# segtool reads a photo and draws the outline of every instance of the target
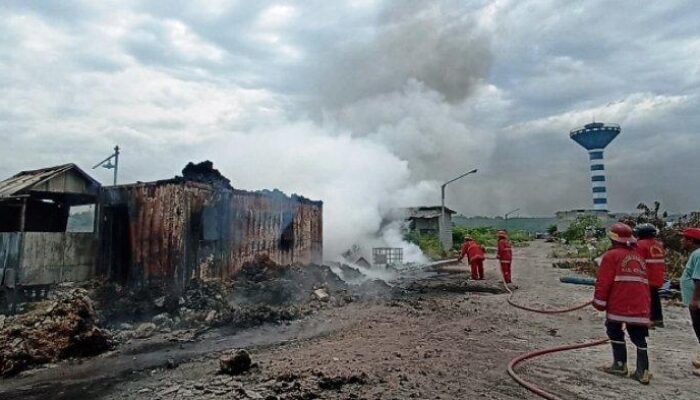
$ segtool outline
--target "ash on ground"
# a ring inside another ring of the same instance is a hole
[[[31,312],[12,318],[3,317],[3,326],[0,330],[0,376],[9,376],[39,365],[53,363],[69,358],[92,356],[133,341],[159,337],[172,341],[192,341],[209,328],[220,327],[243,329],[267,323],[284,323],[313,314],[323,309],[343,306],[358,300],[387,298],[392,295],[392,287],[382,281],[363,278],[360,271],[345,268],[359,284],[349,284],[326,265],[278,265],[264,255],[243,266],[238,276],[231,282],[209,282],[195,281],[183,293],[174,293],[162,288],[130,288],[108,283],[89,283],[83,288],[56,289],[50,301],[34,304]]]

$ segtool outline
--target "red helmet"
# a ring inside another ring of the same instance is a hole
[[[608,237],[615,242],[624,244],[629,245],[636,242],[636,239],[633,234],[633,229],[629,226],[623,223],[618,222],[610,226],[608,233]]]
[[[687,238],[692,239],[696,241],[700,241],[700,228],[685,228],[683,232],[683,236]]]

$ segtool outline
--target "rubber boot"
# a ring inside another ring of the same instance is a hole
[[[660,328],[664,328],[665,326],[663,321],[652,321],[651,324],[650,328],[653,329]]]
[[[637,365],[635,373],[632,376],[633,378],[642,384],[647,385],[649,384],[652,376],[649,371],[649,364],[648,353],[646,349],[637,349]]]
[[[627,361],[627,351],[625,343],[611,343],[613,354],[614,363],[609,367],[603,367],[602,370],[607,373],[614,375],[621,376],[628,376],[628,371],[626,363]]]

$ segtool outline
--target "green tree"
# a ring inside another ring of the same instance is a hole
[[[578,241],[583,241],[586,237],[586,233],[592,231],[602,228],[602,224],[599,218],[594,215],[586,215],[582,216],[579,216],[567,229],[561,236],[569,242]]]

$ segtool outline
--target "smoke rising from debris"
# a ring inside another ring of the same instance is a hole
[[[379,15],[367,35],[329,44],[321,53],[329,56],[308,67],[315,81],[305,94],[308,118],[286,118],[246,132],[228,134],[228,143],[220,146],[216,163],[236,185],[248,188],[271,186],[324,200],[325,257],[334,258],[354,244],[364,247],[366,257],[374,246],[402,247],[407,262],[425,262],[425,258],[416,246],[403,241],[400,223],[383,224],[394,208],[411,206],[439,204],[439,180],[465,168],[464,157],[476,157],[488,149],[490,139],[468,129],[465,101],[488,71],[490,58],[487,42],[476,30],[473,18],[456,1],[424,2],[391,2]]]
[[[6,55],[9,62],[2,64],[7,138],[1,171],[6,173],[68,162],[90,165],[117,142],[123,147],[120,182],[147,181],[175,175],[189,161],[211,160],[234,187],[253,190],[275,188],[324,201],[325,255],[331,259],[352,246],[403,246],[408,262],[422,259],[416,247],[402,242],[399,226],[384,224],[392,208],[439,204],[439,183],[483,160],[492,148],[491,136],[471,128],[479,102],[473,103],[471,95],[482,90],[491,62],[488,38],[481,32],[478,8],[454,0],[413,1],[365,2],[361,1],[277,4],[265,2],[173,7],[168,3],[81,4],[79,14],[71,7],[57,19],[52,11],[27,3],[14,3],[0,14],[14,44]],[[105,179],[102,170],[92,171],[98,179]],[[39,57],[47,63],[33,63]]]
[[[623,133],[608,149],[610,204],[613,211],[633,210],[639,202],[659,200],[670,212],[695,210],[700,192],[691,168],[697,158],[698,86],[697,62],[700,47],[688,46],[698,34],[698,7],[691,1],[641,9],[636,2],[590,2],[552,12],[551,2],[529,0],[484,2],[395,0],[208,2],[204,3],[163,1],[95,2],[72,0],[50,8],[39,2],[4,1],[0,13],[4,36],[0,41],[0,137],[0,178],[8,177],[20,170],[74,162],[88,169],[118,144],[122,145],[121,182],[147,181],[175,175],[188,161],[212,159],[234,186],[253,190],[274,187],[326,200],[326,234],[329,253],[378,228],[388,205],[437,204],[439,183],[478,166],[479,173],[447,188],[448,206],[465,214],[497,215],[519,207],[524,215],[551,215],[557,210],[590,207],[586,154],[568,139],[567,131],[592,119],[622,123]],[[246,135],[269,143],[280,136],[288,146],[275,154],[259,145],[247,165],[232,157],[245,152]],[[602,34],[597,23],[612,15],[639,15],[628,23],[607,27]],[[676,22],[661,30],[649,30],[646,21],[666,20],[671,14]],[[90,172],[105,183],[111,179],[110,170]],[[326,160],[349,167],[334,166],[325,174],[318,170]]]

